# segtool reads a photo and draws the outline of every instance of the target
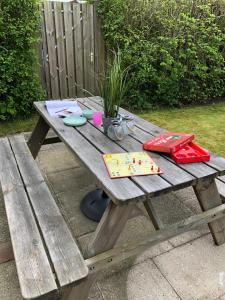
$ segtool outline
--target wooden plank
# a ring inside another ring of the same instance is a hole
[[[117,206],[112,202],[110,202],[99,224],[98,225],[91,242],[90,243],[87,250],[86,255],[88,257],[92,256],[110,249],[114,246],[122,231],[126,223],[133,208],[133,205]],[[84,300],[88,298],[90,288],[94,282],[98,278],[94,275],[90,275],[92,276],[88,276],[88,279],[84,281],[78,286],[71,290],[71,292],[67,298],[67,300],[73,300],[75,299]]]
[[[53,2],[54,8],[54,17],[55,23],[56,41],[57,49],[58,69],[59,77],[60,97],[63,99],[68,97],[68,91],[67,80],[66,75],[67,77],[66,62],[65,44],[64,25],[64,13],[62,3],[58,2]]]
[[[198,199],[203,211],[206,211],[210,209],[221,205],[222,201],[218,192],[217,186],[216,185],[215,180],[209,179],[208,179],[196,185],[194,188],[195,193]],[[222,245],[225,241],[225,218],[224,218],[217,221],[213,221],[209,223],[209,227],[212,234],[214,240],[217,245]]]
[[[84,95],[83,91],[84,85],[84,74],[83,53],[83,37],[82,16],[81,5],[76,3],[73,4],[73,16],[74,36],[75,57],[76,73],[77,97],[78,96],[82,96]]]
[[[7,242],[3,243],[1,241],[0,246],[0,264],[13,260],[14,258],[13,250],[11,242]]]
[[[75,68],[75,60],[74,51],[73,30],[73,13],[71,3],[63,3],[64,17],[65,33],[66,51],[67,71],[68,81],[69,97],[75,97],[76,95],[76,89]]]
[[[225,183],[225,176],[221,176],[217,178],[219,179],[219,180]]]
[[[216,180],[216,183],[218,190],[223,202],[224,202],[225,198],[225,183],[219,180]]]
[[[162,230],[157,231],[143,240],[128,243],[119,247],[115,247],[112,249],[85,260],[91,274],[92,273],[98,272],[108,267],[112,266],[116,263],[118,263],[125,259],[139,254],[143,252],[150,247],[151,247],[178,235],[207,223],[210,223],[221,218],[224,218],[225,212],[225,204],[205,212],[188,218],[172,225],[167,226],[167,228]]]
[[[57,287],[55,281],[44,247],[42,240],[25,191],[14,157],[7,139],[5,138],[0,140],[0,180],[4,197],[5,205],[13,248],[18,275],[22,296],[26,299],[33,299],[52,292],[52,296],[57,295]]]
[[[50,73],[49,62],[48,50],[47,43],[46,33],[45,14],[44,5],[42,4],[40,4],[41,14],[42,20],[42,39],[41,44],[42,42],[42,48],[43,52],[42,59],[43,66],[45,73],[46,92],[46,96],[48,100],[49,99],[52,98],[51,91]]]
[[[11,145],[15,155],[24,182],[38,223],[40,228],[54,268],[59,282],[60,286],[64,287],[81,279],[85,278],[88,274],[88,270],[86,266],[82,255],[73,237],[64,220],[60,211],[45,182],[43,177],[26,144],[23,136],[18,135],[10,138]]]
[[[94,69],[94,38],[93,17],[93,5],[88,4],[84,4],[82,5],[83,25],[83,40],[84,62],[84,81],[85,89],[92,94],[94,93],[94,76],[95,78]],[[89,93],[86,95],[90,96],[90,94]]]
[[[48,56],[50,72],[51,90],[52,97],[53,99],[57,99],[60,97],[59,88],[58,78],[57,61],[56,47],[54,23],[53,14],[52,10],[53,10],[52,2],[48,1],[44,1],[45,18],[46,36],[48,51]]]
[[[123,114],[128,114],[133,116],[135,120],[136,128],[135,133],[131,135],[136,139],[142,143],[143,143],[147,140],[152,138],[154,136],[163,132],[165,132],[165,129],[163,129],[143,119],[142,119],[135,115],[121,108],[119,112]],[[192,163],[190,164],[179,164],[179,168],[180,168],[186,171],[195,177],[199,180],[202,178],[212,177],[213,176],[215,177],[222,173],[211,167],[206,165],[205,163]],[[100,97],[89,97],[89,99],[87,99],[87,102],[91,100],[92,101],[97,104],[99,108],[102,106],[102,101]],[[176,164],[172,159],[165,155],[162,155],[164,158],[170,161],[174,164]],[[152,154],[154,152],[150,152],[152,156]],[[213,159],[212,157],[212,163],[213,161],[214,157]]]
[[[102,153],[120,153],[125,152],[125,150],[112,141],[100,131],[89,123],[84,126],[76,129],[92,144]],[[133,182],[135,182],[144,191],[153,197],[160,194],[165,193],[172,190],[172,186],[166,181],[158,175],[151,175],[149,176],[141,176],[131,177]]]
[[[62,141],[66,144],[73,154],[77,156],[84,164],[95,176],[98,180],[100,184],[111,199],[119,204],[120,203],[131,199],[134,201],[145,200],[145,195],[143,191],[128,178],[118,179],[111,180],[109,177],[103,161],[101,153],[82,136],[78,131],[73,128],[64,125],[62,119],[58,118],[53,118],[49,116],[45,107],[44,102],[35,102],[34,105],[37,110],[45,120],[51,127],[56,133]]]
[[[32,133],[29,138],[28,143],[29,148],[34,158],[36,158],[39,151],[43,143],[48,132],[50,127],[48,125],[41,116],[39,119]]]
[[[210,153],[210,161],[208,162],[206,162],[206,164],[215,169],[218,170],[220,175],[224,175],[225,173],[225,158],[217,156],[216,154],[212,153]]]
[[[149,199],[144,202],[144,204],[145,208],[152,222],[155,229],[158,230],[163,228],[164,227],[163,224],[158,215],[156,212],[155,208],[152,203],[151,199]]]
[[[149,193],[153,192],[154,184],[158,189],[164,190],[163,183],[162,181],[160,185],[160,177],[172,185],[174,189],[190,186],[192,184],[196,181],[195,177],[194,177],[163,157],[156,153],[151,152],[150,156],[151,156],[156,163],[163,170],[163,174],[159,176],[136,177],[133,178],[140,186],[145,188],[145,192],[149,184],[151,189],[146,191]],[[102,147],[101,151],[106,153],[114,151],[115,153],[121,151],[119,147],[115,148],[115,144],[119,145],[120,147],[129,152],[142,151],[142,143],[139,142],[131,136],[127,136],[126,138],[121,141],[117,141],[114,143],[105,136],[101,127],[97,128],[93,127],[92,130],[86,126],[82,127],[78,130],[82,131],[82,134],[89,138],[93,144],[97,147]],[[88,99],[85,99],[85,106],[93,109],[97,109],[102,111],[102,107],[100,107]],[[82,107],[84,99],[78,100]],[[138,135],[142,135],[141,129]],[[106,148],[107,145],[106,140],[108,140],[108,148]],[[95,131],[102,131],[102,135],[98,132]],[[149,196],[155,196],[153,194]],[[140,183],[143,182],[143,184]]]
[[[94,3],[93,6],[94,29],[94,39],[95,59],[95,94],[99,94],[99,82],[104,73],[106,60],[105,48],[105,44],[102,33],[101,28],[100,19],[97,14],[97,3]]]

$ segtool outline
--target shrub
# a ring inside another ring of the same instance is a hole
[[[122,58],[125,66],[132,65],[129,81],[130,87],[127,97],[132,108],[144,108],[149,106],[168,105],[175,105],[195,103],[204,103],[213,99],[225,96],[225,0],[126,0],[100,0],[98,6],[98,13],[101,19],[102,28],[107,47],[111,49],[119,47],[122,52]]]
[[[20,115],[26,116],[31,112],[32,106],[32,102],[43,97],[43,92],[40,85],[37,69],[37,51],[38,34],[40,17],[36,0],[1,0],[0,5],[0,119],[4,120]]]

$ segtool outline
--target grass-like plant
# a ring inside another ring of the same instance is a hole
[[[100,93],[104,103],[104,117],[109,118],[116,118],[118,114],[119,107],[123,102],[127,87],[127,78],[128,68],[124,69],[122,66],[121,54],[119,50],[117,53],[113,51],[113,57],[112,61],[108,63],[106,68],[105,75],[101,78],[100,85]]]

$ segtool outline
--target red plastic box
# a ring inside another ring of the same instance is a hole
[[[196,144],[192,142],[191,143],[184,145],[181,149],[176,152],[172,153],[170,156],[176,163],[181,164],[189,163],[200,162],[208,161],[210,160],[210,156],[209,152],[206,151]]]
[[[168,153],[172,153],[177,151],[190,142],[194,139],[194,135],[192,134],[181,133],[171,132],[166,132],[164,133],[159,135],[147,141],[143,144],[143,149],[146,150],[162,152]]]

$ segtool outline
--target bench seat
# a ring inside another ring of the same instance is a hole
[[[223,177],[218,177],[218,179],[216,181],[219,192],[221,197],[224,203],[225,201],[225,176],[221,176]]]
[[[0,179],[12,244],[19,281],[22,295],[24,299],[34,299],[46,296],[51,299],[56,299],[64,288],[88,276],[88,269],[81,253],[53,197],[50,192],[46,183],[22,135],[17,135],[7,138],[0,138]]]

